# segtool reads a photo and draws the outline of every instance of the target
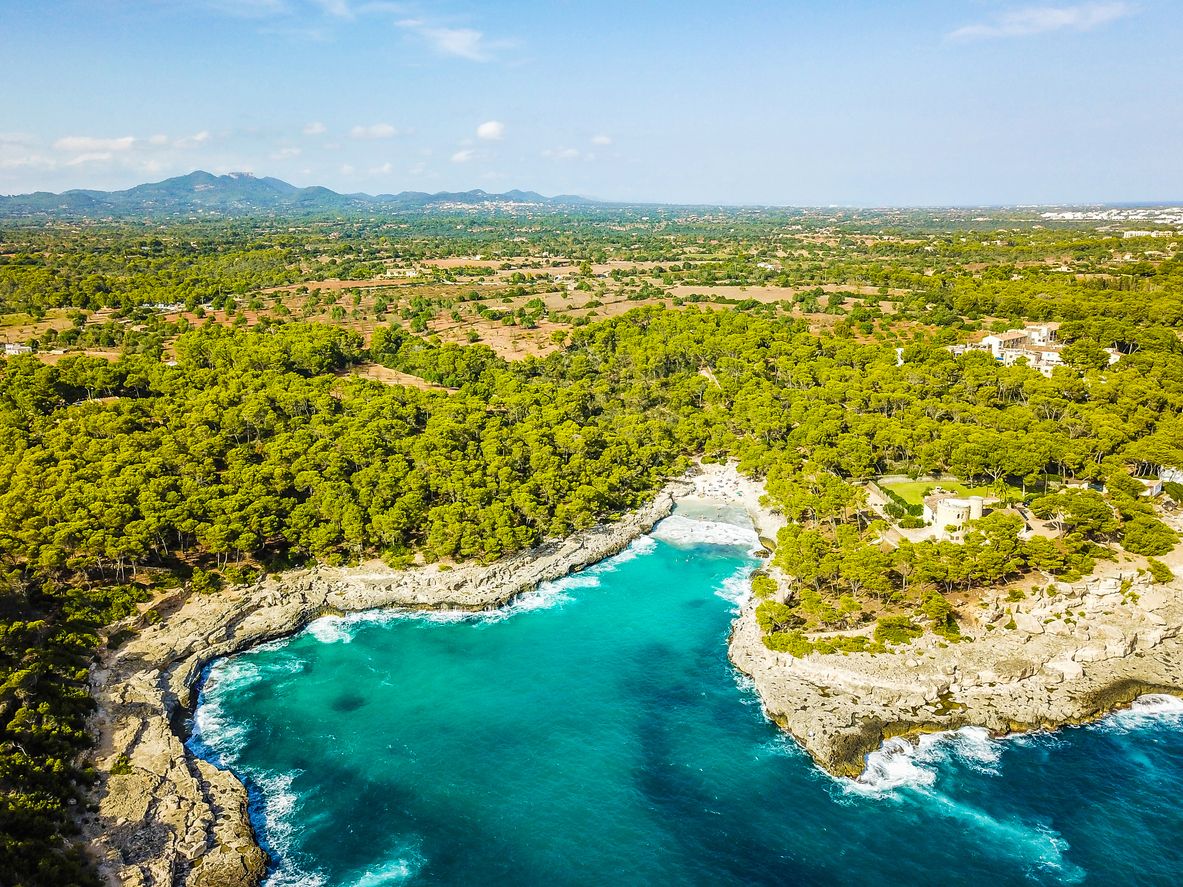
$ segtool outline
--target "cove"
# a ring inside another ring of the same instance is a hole
[[[876,752],[864,783],[831,779],[764,718],[755,695],[726,660],[726,639],[737,602],[746,591],[756,539],[741,511],[682,507],[619,556],[485,614],[390,612],[319,620],[299,635],[217,662],[209,669],[195,714],[190,749],[237,774],[251,789],[254,824],[274,860],[268,887],[418,884],[952,884],[1177,883],[1182,879],[1183,705],[1154,699],[1088,727],[997,742],[972,729]]]

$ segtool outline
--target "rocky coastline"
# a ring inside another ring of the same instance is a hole
[[[449,569],[432,565],[396,571],[377,561],[347,568],[317,567],[270,576],[256,584],[203,595],[181,589],[153,604],[160,621],[137,617],[113,628],[112,634],[131,634],[121,645],[105,651],[91,673],[91,690],[98,707],[89,725],[98,742],[93,757],[100,776],[93,793],[95,811],[82,815],[80,824],[90,852],[105,883],[133,887],[254,887],[266,873],[267,859],[250,824],[247,790],[233,775],[189,754],[181,737],[203,667],[211,661],[296,632],[319,616],[391,607],[482,610],[497,607],[546,581],[557,579],[616,554],[670,513],[677,498],[692,492],[696,485],[685,477],[668,484],[651,502],[615,521],[509,556],[490,565],[460,564]]]
[[[997,737],[1090,722],[1153,692],[1183,696],[1183,583],[1155,584],[1146,572],[1117,567],[1076,584],[1056,583],[1030,591],[1020,600],[994,599],[963,621],[964,638],[955,644],[931,634],[889,654],[811,654],[800,659],[765,647],[755,615],[756,600],[749,600],[737,618],[728,642],[732,664],[752,678],[767,715],[795,738],[821,768],[838,777],[860,778],[866,768],[866,757],[889,739],[980,726]]]
[[[378,562],[347,568],[320,567],[273,576],[253,586],[202,595],[178,592],[154,606],[165,618],[154,624],[130,624],[135,636],[104,656],[91,675],[98,708],[91,727],[98,739],[96,811],[81,822],[104,881],[111,884],[234,887],[259,884],[268,863],[251,827],[246,788],[231,774],[189,754],[181,737],[203,667],[217,658],[293,633],[318,616],[392,607],[483,610],[617,553],[671,512],[678,500],[745,507],[762,539],[773,539],[785,521],[761,502],[763,486],[739,474],[734,465],[705,465],[664,488],[651,503],[619,520],[487,565],[428,566],[395,571]],[[821,767],[836,777],[859,778],[868,756],[887,740],[978,725],[998,736],[1088,722],[1151,692],[1183,694],[1183,580],[1160,585],[1128,563],[1113,563],[1088,580],[1030,589],[1019,599],[998,596],[962,616],[964,639],[956,644],[931,634],[889,654],[813,654],[799,659],[764,647],[752,599],[743,604],[729,636],[729,659],[751,678],[768,717],[793,736]],[[1183,575],[1183,547],[1166,560]]]

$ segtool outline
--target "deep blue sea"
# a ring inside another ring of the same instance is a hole
[[[726,636],[753,561],[754,535],[736,512],[681,511],[619,556],[484,615],[387,613],[318,620],[297,636],[218,662],[210,669],[195,717],[194,749],[244,778],[253,793],[255,823],[275,863],[267,885],[489,885],[954,884],[1181,884],[1183,874],[1183,703],[1158,697],[1088,727],[997,742],[973,729],[877,752],[865,782],[831,779],[763,716],[753,689],[726,661]]]

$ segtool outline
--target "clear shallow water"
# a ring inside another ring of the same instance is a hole
[[[677,514],[621,555],[582,574],[547,585],[492,614],[385,614],[320,620],[299,635],[214,664],[201,696],[192,747],[247,780],[255,800],[255,822],[277,862],[268,887],[287,885],[501,884],[1176,884],[1183,881],[1183,704],[1161,699],[1089,727],[996,743],[974,729],[874,754],[868,784],[831,780],[763,718],[754,693],[726,662],[726,634],[753,562],[754,534],[725,522],[736,514],[699,512]]]

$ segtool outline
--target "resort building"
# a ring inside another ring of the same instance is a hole
[[[1048,323],[1040,325],[1033,325],[1021,330],[1013,330],[989,335],[968,348],[989,350],[995,359],[1008,366],[1013,365],[1024,358],[1030,366],[1050,378],[1055,367],[1062,365],[1058,335],[1059,323]]]

